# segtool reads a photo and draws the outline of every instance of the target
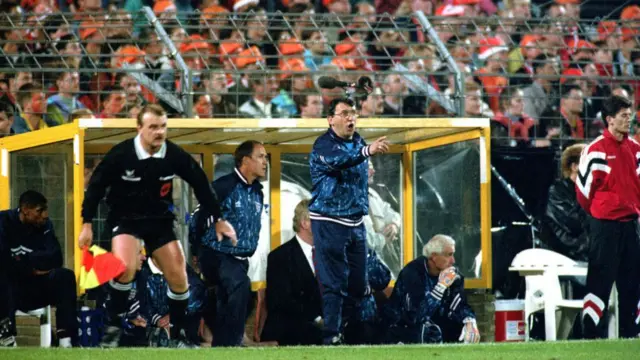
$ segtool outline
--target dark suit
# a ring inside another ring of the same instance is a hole
[[[321,328],[315,325],[314,321],[318,316],[322,316],[321,299],[318,283],[312,271],[300,245],[295,237],[288,242],[280,246],[269,254],[267,268],[267,284],[266,295],[267,317],[261,337],[261,341],[276,341],[281,345],[310,345],[322,343],[322,333]]]

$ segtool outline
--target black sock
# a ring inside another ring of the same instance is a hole
[[[186,311],[189,297],[190,293],[188,289],[182,293],[175,293],[168,287],[167,292],[169,306],[170,322],[170,335],[171,339],[177,339],[180,335],[181,330],[183,330],[185,326],[184,325],[186,315]]]
[[[107,310],[108,321],[111,326],[116,326],[121,327],[121,315],[127,311],[127,304],[130,292],[131,292],[133,282],[127,283],[121,283],[114,280],[109,281],[108,289],[109,295],[105,305]]]

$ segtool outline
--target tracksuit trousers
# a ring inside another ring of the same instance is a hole
[[[606,329],[606,321],[602,321],[604,312],[608,307],[612,287],[615,282],[618,293],[620,336],[628,338],[637,336],[640,331],[640,273],[640,236],[638,220],[624,221],[603,220],[589,218],[590,235],[588,274],[582,315],[584,338],[596,338],[604,336]]]
[[[323,340],[326,345],[339,342],[342,337],[344,322],[355,316],[361,300],[365,294],[367,281],[366,274],[366,231],[363,223],[353,226],[343,224],[329,220],[317,220],[312,219],[311,223],[314,240],[314,263],[322,297],[324,326],[323,333]]]

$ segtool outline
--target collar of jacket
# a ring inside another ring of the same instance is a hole
[[[262,189],[262,185],[260,183],[259,178],[256,178],[253,183],[249,184],[247,180],[237,167],[234,170],[235,175],[245,187],[254,187],[258,189]]]
[[[604,137],[616,142],[617,143],[621,143],[627,140],[628,138],[628,134],[624,134],[622,140],[618,140],[615,136],[608,131],[608,129],[606,129],[603,131],[603,135]]]

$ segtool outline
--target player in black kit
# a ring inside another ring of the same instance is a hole
[[[213,216],[218,239],[226,236],[235,241],[236,235],[232,226],[223,219],[218,201],[203,170],[191,156],[175,144],[167,140],[167,117],[165,111],[157,105],[146,105],[137,116],[137,136],[133,139],[126,140],[115,146],[107,153],[94,172],[85,195],[82,211],[83,225],[78,244],[82,248],[91,244],[93,235],[91,222],[95,216],[98,204],[109,187],[106,199],[109,210],[107,223],[112,230],[112,252],[126,264],[125,273],[108,283],[109,296],[106,304],[108,319],[101,345],[105,347],[118,347],[121,330],[120,314],[126,312],[127,301],[136,273],[139,240],[143,240],[148,252],[162,271],[169,285],[167,293],[169,300],[171,345],[175,347],[194,347],[186,339],[183,327],[189,292],[184,253],[174,231],[174,221],[172,193],[173,177],[178,176],[191,185],[199,202]]]

